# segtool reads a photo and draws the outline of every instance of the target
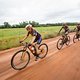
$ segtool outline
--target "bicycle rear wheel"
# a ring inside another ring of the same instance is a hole
[[[42,44],[37,48],[40,50],[39,58],[41,58],[41,59],[45,57],[46,57],[46,56],[48,52],[48,48],[47,44],[44,43]]]
[[[24,50],[19,50],[21,51],[16,52],[13,56],[11,60],[11,64],[12,68],[16,70],[20,70],[26,67],[28,64],[30,60],[30,55],[28,51]]]
[[[64,45],[63,40],[64,39],[60,38],[57,43],[57,49],[60,50],[63,46]]]

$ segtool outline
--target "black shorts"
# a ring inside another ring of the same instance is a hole
[[[42,42],[42,38],[40,36],[39,38],[35,38],[34,42],[38,42],[36,43],[39,44]]]

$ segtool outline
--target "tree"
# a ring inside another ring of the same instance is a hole
[[[39,27],[40,26],[38,22],[33,21],[29,21],[29,25],[30,24],[34,27]]]
[[[8,22],[4,22],[4,27],[6,28],[10,28],[11,26]]]

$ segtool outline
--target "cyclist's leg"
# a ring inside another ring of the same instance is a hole
[[[66,42],[64,41],[66,37],[65,32],[63,32],[62,35],[63,40],[62,43]]]
[[[66,31],[65,34],[66,41],[68,38],[69,37],[67,37],[69,33],[70,32]]]
[[[67,39],[68,32],[66,30],[63,34],[63,43],[65,43],[66,42],[68,38]]]
[[[38,42],[36,43],[40,45],[42,41],[42,40],[41,36],[37,41]]]
[[[41,37],[37,39],[39,40],[36,41],[36,46],[35,44],[37,51],[37,53],[39,53],[38,50],[39,52],[38,48],[42,41],[42,38]]]
[[[65,32],[62,32],[62,36],[64,39],[65,35]]]
[[[37,45],[37,40],[39,39],[35,38],[34,42],[33,40],[33,45],[35,46],[36,50],[36,52],[38,48],[36,47]],[[36,56],[38,56],[37,52],[36,53],[34,49],[32,53]]]
[[[77,30],[76,33],[76,38],[79,38],[79,30]]]
[[[42,38],[41,37],[39,38],[34,41],[37,52],[37,57],[36,55],[35,61],[37,61],[39,54],[40,51],[38,49],[39,46],[42,41]]]

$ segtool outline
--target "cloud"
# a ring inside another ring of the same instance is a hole
[[[0,23],[4,23],[2,22],[7,21],[11,23],[12,24],[17,23],[23,21],[33,20],[37,21],[41,23],[50,22],[57,22],[61,21],[59,22],[65,21],[69,21],[67,20],[72,21],[74,20],[72,20],[73,18],[77,18],[75,20],[77,19],[78,22],[80,19],[79,15],[80,13],[79,8],[80,10],[80,1],[78,0],[75,1],[71,0],[5,0],[7,1],[3,0],[0,0]],[[72,18],[71,20],[71,16]]]

